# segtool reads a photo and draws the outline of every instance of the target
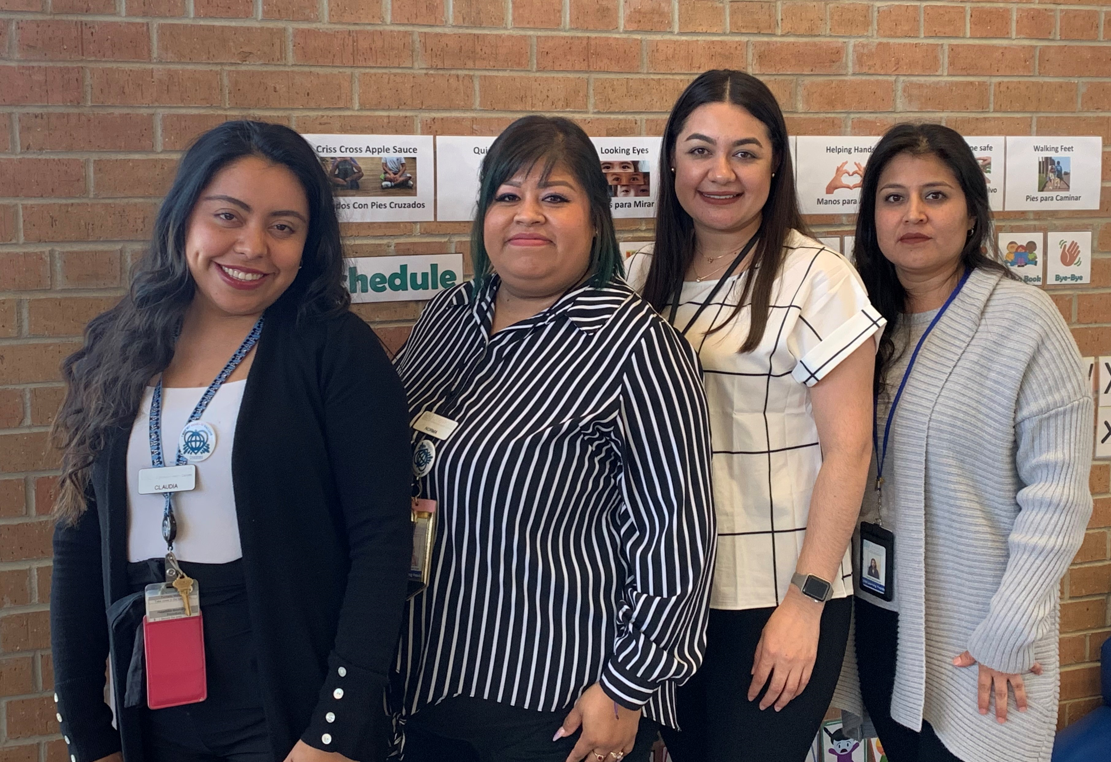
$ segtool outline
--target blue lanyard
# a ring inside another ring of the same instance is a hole
[[[216,393],[255,345],[260,337],[264,319],[260,317],[250,332],[225,366],[209,386],[189,417],[187,424],[199,420]],[[149,420],[149,441],[153,468],[164,468],[161,431],[161,417],[163,384],[161,376],[153,392]],[[162,535],[167,544],[168,550],[172,551],[177,532],[177,524],[173,508],[172,493],[163,493],[165,501],[162,528]],[[182,453],[179,443],[176,453],[175,466],[187,465],[188,462]]]
[[[941,318],[960,292],[967,281],[972,271],[968,269],[964,273],[959,282],[944,304],[937,313],[919,340],[911,356],[899,386],[888,411],[887,418],[884,430],[882,451],[878,445],[878,431],[874,419],[873,434],[873,441],[877,456],[877,471],[876,490],[881,489],[883,482],[883,471],[888,445],[890,431],[894,415],[919,353],[929,335]],[[874,400],[874,410],[878,405],[878,395]]]

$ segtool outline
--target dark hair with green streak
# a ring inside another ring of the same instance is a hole
[[[492,270],[484,239],[484,223],[487,212],[500,186],[523,171],[527,174],[536,166],[541,166],[541,182],[545,181],[557,166],[566,169],[584,190],[589,204],[591,221],[596,232],[591,246],[590,267],[592,272],[591,285],[600,288],[625,274],[612,220],[607,182],[594,146],[582,128],[566,118],[532,115],[518,119],[508,126],[494,142],[482,162],[477,209],[471,233],[471,254],[474,273],[474,294],[478,294],[487,282]]]

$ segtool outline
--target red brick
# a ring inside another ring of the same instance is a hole
[[[678,26],[679,32],[710,33],[725,33],[725,0],[685,0],[678,3]]]
[[[1073,307],[1075,299],[1073,294],[1053,294],[1050,297],[1065,321],[1068,322],[1073,322]]]
[[[185,15],[185,0],[126,0],[126,12],[128,16],[137,17],[180,17]]]
[[[932,6],[928,5],[923,7],[923,35],[927,37],[964,37],[966,30],[966,11],[964,6]]]
[[[121,255],[118,249],[98,250],[62,251],[56,254],[57,270],[57,288],[100,288],[115,287],[121,285]],[[94,167],[111,160],[94,162]],[[160,162],[165,160],[142,160],[152,162]]]
[[[1088,637],[1088,657],[1090,661],[1096,661],[1100,660],[1100,655],[1102,647],[1105,641],[1111,638],[1111,629],[1105,629],[1099,632],[1091,633]]]
[[[1061,666],[1067,666],[1080,663],[1086,661],[1087,649],[1087,635],[1074,635],[1062,637],[1059,642],[1059,656]]]
[[[886,111],[894,109],[894,81],[890,79],[852,77],[833,79],[807,79],[802,81],[802,102],[805,110],[818,112],[835,111]]]
[[[1039,72],[1041,76],[1052,77],[1111,77],[1111,46],[1089,46],[1070,45],[1066,46],[1044,46],[1040,48],[1039,59]]]
[[[17,569],[15,570],[0,571],[0,604],[4,607],[27,605],[31,603],[31,596],[30,575],[28,569]],[[10,660],[0,661],[0,666],[7,666]],[[0,684],[4,683],[4,676],[0,674]],[[13,694],[0,692],[0,695],[13,695]]]
[[[1016,80],[995,82],[993,105],[995,111],[1042,111],[1055,112],[1076,110],[1077,92],[1077,82],[1034,80]]]
[[[513,75],[509,76],[480,76],[479,81],[479,107],[484,109],[524,111],[586,111],[588,94],[586,79],[581,77],[563,77],[559,76],[525,77]]]
[[[0,748],[0,762],[38,762],[39,758],[39,746],[36,742],[22,745],[7,745]],[[64,759],[59,762],[65,762]]]
[[[1071,724],[1082,718],[1096,708],[1103,705],[1102,697],[1094,697],[1092,698],[1066,702],[1060,705],[1060,710],[1065,711],[1066,720],[1065,725]]]
[[[171,185],[178,162],[172,159],[105,159],[93,161],[93,180],[96,198],[116,198],[163,197]]]
[[[643,78],[608,78],[596,77],[593,84],[593,109],[598,112],[668,112],[679,95],[689,82],[685,79]]]
[[[0,338],[10,338],[18,336],[18,325],[17,312],[18,302],[14,299],[0,299]]]
[[[619,4],[610,2],[598,2],[598,0],[568,0],[570,12],[570,25],[571,29],[590,30],[617,30],[619,21],[618,12]]]
[[[877,36],[898,38],[917,37],[920,31],[919,16],[919,5],[882,5],[877,8]]]
[[[57,454],[49,444],[47,432],[35,432],[17,431],[13,433],[0,434],[0,472],[13,473],[24,471],[39,471],[53,469],[58,462]],[[5,558],[0,560],[23,560],[19,558]],[[6,534],[11,527],[5,527]]]
[[[854,47],[853,73],[910,75],[919,74],[939,74],[941,70],[941,45],[930,43],[919,43],[857,42]]]
[[[776,2],[749,2],[730,2],[730,31],[734,33],[753,34],[775,34],[777,27],[777,13]]]
[[[17,56],[24,59],[56,61],[73,60],[104,60],[147,61],[151,59],[149,27],[144,23],[94,21],[75,21],[51,19],[21,21],[16,23]]]
[[[0,429],[14,428],[22,424],[24,417],[23,392],[19,389],[0,389]],[[14,300],[3,300],[5,302],[10,301],[14,302]]]
[[[420,35],[421,60],[430,68],[524,69],[529,68],[529,41],[526,37],[505,35],[457,33],[429,33]]]
[[[752,72],[764,73],[832,74],[846,72],[846,50],[844,42],[826,41],[767,41],[759,40],[753,42]]]
[[[1043,135],[1067,135],[1088,136],[1097,135],[1102,137],[1105,145],[1111,144],[1111,117],[1105,116],[1039,116],[1036,134]],[[1082,215],[1086,217],[1093,215]]]
[[[1077,322],[1082,323],[1106,323],[1111,322],[1111,293],[1079,293],[1078,298],[1078,315]]]
[[[244,118],[243,115],[206,111],[199,113],[177,113],[169,112],[162,115],[162,150],[183,150],[204,132],[228,120]],[[266,116],[267,121],[288,123],[288,118]]]
[[[713,40],[652,40],[648,42],[648,71],[664,73],[700,73],[705,70],[722,68],[743,69],[746,61],[746,50],[744,41],[734,39],[717,41]]]
[[[23,478],[8,478],[0,480],[0,517],[7,518],[21,517],[27,515],[26,496]]]
[[[86,191],[85,167],[83,161],[75,159],[14,158],[0,158],[0,187],[5,195],[24,197],[64,197],[83,196]]]
[[[37,601],[43,603],[49,603],[52,580],[52,566],[42,566],[35,569],[37,593]]]
[[[1081,84],[1081,111],[1111,111],[1111,82],[1087,81]]]
[[[412,330],[412,326],[377,326],[374,330],[386,348],[388,355],[392,358],[397,352],[408,338]]]
[[[871,27],[872,5],[868,3],[838,2],[829,4],[828,16],[829,24],[829,34],[844,36],[865,36],[869,34]]]
[[[1082,356],[1100,356],[1106,353],[1107,347],[1111,346],[1111,328],[1101,327],[1074,327],[1071,331]]]
[[[816,36],[822,34],[825,18],[825,4],[820,2],[793,2],[781,3],[780,22],[780,33],[784,35],[795,35]]]
[[[1061,632],[1073,632],[1093,629],[1105,626],[1106,608],[1107,603],[1106,599],[1090,599],[1078,601],[1066,601],[1061,604]]]
[[[219,71],[200,69],[147,68],[143,69],[119,68],[91,68],[90,72],[91,86],[91,102],[95,105],[123,105],[146,106],[160,105],[179,106],[222,106],[222,89]]]
[[[1022,38],[1048,39],[1053,37],[1056,23],[1054,11],[1050,9],[1038,8],[1017,8],[1015,15],[1015,37]]]
[[[454,25],[485,27],[506,27],[506,4],[501,0],[453,0],[452,6],[453,14],[453,21]]]
[[[48,519],[24,521],[4,525],[4,532],[0,534],[0,561],[13,562],[50,557],[53,522]],[[0,434],[0,451],[12,458],[12,462],[0,462],[0,470],[45,470],[50,467],[45,454],[48,447],[45,433]],[[56,454],[51,450],[49,462],[57,462]]]
[[[297,130],[303,133],[346,134],[411,134],[416,120],[414,116],[396,115],[346,115],[339,114],[297,118]]]
[[[391,104],[396,108],[409,110],[438,109],[469,109],[473,107],[475,87],[474,76],[469,74],[439,74],[424,72],[413,74],[374,72],[362,72],[359,76],[359,101],[364,108],[377,103],[384,93],[390,93]]]
[[[562,26],[562,3],[549,0],[513,0],[511,8],[512,24],[513,28],[531,28],[554,29]]]
[[[29,694],[34,691],[33,656],[19,656],[0,660],[0,696],[5,697]]]
[[[264,27],[247,25],[235,26],[228,25],[163,23],[158,25],[158,46],[160,59],[164,61],[247,63],[279,63],[285,60],[285,45],[284,30],[274,27]]]
[[[382,0],[329,0],[328,7],[328,21],[335,23],[356,23],[377,24],[382,22],[383,16]],[[398,3],[394,0],[395,8]]]
[[[81,103],[84,97],[83,92],[82,72],[80,68],[65,66],[2,66],[0,70],[0,105],[76,105]]]
[[[305,2],[305,0],[263,0],[262,19],[275,19],[299,21],[316,21],[319,17],[318,3],[312,2]]]
[[[397,24],[440,25],[445,22],[446,16],[445,4],[444,0],[391,0],[391,22]]]
[[[228,102],[231,107],[262,108],[282,108],[294,103],[303,108],[323,109],[350,108],[352,104],[352,82],[350,73],[326,73],[294,70],[290,71],[271,71],[234,70],[228,72]]]
[[[69,296],[62,298],[44,298],[28,300],[29,336],[80,336],[89,320],[113,306],[119,301],[119,297],[80,297]]]
[[[1101,529],[1087,531],[1081,546],[1073,560],[1074,564],[1108,560],[1108,540],[1109,536],[1108,531]]]
[[[448,135],[490,136],[497,136],[513,121],[515,117],[507,116],[475,117],[467,116],[435,116],[421,115],[419,119],[420,127],[419,134]],[[422,230],[426,227],[438,223],[422,223]]]
[[[0,11],[21,11],[40,12],[45,11],[44,0],[0,0]]]
[[[946,125],[966,136],[971,135],[989,136],[1006,135],[1027,135],[1032,133],[1032,117],[993,116],[968,116],[946,117],[944,121]]]
[[[52,741],[47,741],[42,744],[43,748],[43,752],[44,762],[71,762],[68,746],[62,740],[57,739]]]
[[[1099,665],[1062,669],[1060,676],[1060,696],[1062,701],[1079,698],[1085,698],[1099,694],[1100,687],[1099,678]]]
[[[15,739],[54,734],[58,732],[58,724],[55,717],[56,710],[51,696],[43,696],[35,698],[14,699],[7,702],[7,734],[9,738]]]
[[[988,111],[990,102],[990,90],[987,82],[955,80],[913,80],[903,82],[902,93],[902,108],[909,111]]]
[[[55,476],[35,477],[32,496],[34,507],[32,514],[39,516],[50,516],[58,493],[57,487],[59,478]]]
[[[194,15],[199,18],[248,18],[252,16],[254,11],[253,0],[194,0]]]
[[[992,76],[1001,75],[1010,76],[1034,73],[1035,50],[1034,46],[1018,45],[999,46],[974,44],[950,44],[948,48],[948,72],[949,76],[972,75],[981,75]]]
[[[1072,567],[1069,572],[1069,588],[1070,596],[1075,597],[1111,593],[1111,563],[1086,566]]]
[[[25,204],[23,210],[24,236],[27,241],[69,241],[82,242],[92,240],[106,241],[117,240],[144,240],[150,236],[156,211],[156,204],[146,202],[103,202],[90,203]]]
[[[52,424],[55,416],[61,405],[65,391],[65,386],[47,386],[30,388],[31,412],[31,424],[37,426],[47,426]]]
[[[19,115],[20,137],[23,151],[86,151],[95,150],[148,151],[153,149],[153,119],[151,115],[140,114],[78,113],[51,112],[47,113],[23,113]]]
[[[1007,38],[1011,37],[1011,7],[980,7],[972,6],[970,10],[969,25],[969,36],[984,38],[992,37]]]
[[[628,31],[670,31],[672,27],[672,3],[668,0],[624,0],[624,19],[623,30]]]
[[[6,615],[0,618],[0,652],[12,653],[30,650],[49,648],[49,614],[45,611]],[[41,521],[35,523],[50,527],[53,522]],[[50,555],[48,534],[48,541],[46,555]],[[0,537],[0,544],[6,544],[5,540]],[[23,525],[7,525],[12,527]]]
[[[1093,513],[1088,525],[1090,528],[1105,527],[1111,527],[1111,498],[1105,497],[1098,497],[1093,499]],[[1107,492],[1107,470],[1099,469],[1094,465],[1091,480],[1093,487],[1093,492]],[[1102,488],[1097,490],[1096,487]]]
[[[623,37],[579,36],[538,36],[536,40],[536,68],[541,71],[578,71],[633,72],[639,71],[641,66],[640,54],[641,44],[639,39]]]
[[[12,204],[4,204],[0,206],[0,243],[14,242],[16,234],[16,207]]]
[[[1095,10],[1068,10],[1062,9],[1059,13],[1059,36],[1061,40],[1097,40],[1099,36],[1099,12]]]
[[[33,290],[49,288],[50,284],[49,262],[47,252],[43,251],[28,251],[24,252],[0,252],[0,291],[25,290]]]
[[[323,66],[366,67],[408,67],[412,65],[412,53],[411,34],[407,32],[378,30],[347,30],[295,29],[293,37],[293,54],[295,63]]]

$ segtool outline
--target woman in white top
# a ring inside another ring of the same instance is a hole
[[[739,748],[751,759],[802,761],[815,737],[837,681],[849,629],[852,586],[848,548],[863,494],[869,461],[874,339],[884,321],[870,304],[859,277],[845,258],[802,234],[785,123],[773,95],[761,81],[735,70],[706,71],[685,90],[672,110],[664,135],[655,247],[630,261],[630,282],[694,345],[704,368],[713,442],[713,473],[719,544],[704,668],[678,693],[678,721],[684,732],[664,733],[675,762],[735,759]]]

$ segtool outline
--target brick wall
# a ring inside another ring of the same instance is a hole
[[[64,761],[52,707],[47,605],[51,575],[48,515],[57,457],[46,451],[46,431],[60,399],[58,361],[77,346],[83,324],[120,295],[128,263],[138,255],[179,153],[193,135],[227,117],[247,115],[286,123],[304,132],[493,134],[526,110],[569,113],[595,135],[658,135],[672,101],[696,71],[719,66],[741,67],[764,78],[779,98],[794,134],[878,134],[900,118],[939,120],[969,135],[1111,135],[1111,13],[1100,0],[1029,2],[727,2],[708,0],[0,0],[0,762]],[[1061,724],[1073,721],[1098,702],[1097,649],[1111,631],[1111,466],[1100,462],[1091,472],[1096,509],[1082,549],[1063,586]],[[1111,185],[1098,212],[1056,213],[1072,229],[1093,230],[1096,250],[1092,286],[1050,289],[1085,355],[1111,354]],[[365,224],[346,225],[353,253],[362,255],[442,252],[465,249],[465,224]],[[389,343],[399,344],[421,308],[416,302],[358,306]],[[1051,220],[1025,213],[1000,214],[1002,231],[1044,229]],[[825,233],[849,232],[851,219],[824,217],[811,220]],[[623,238],[649,238],[648,223],[627,220],[618,225]],[[1111,181],[1111,161],[1104,161],[1104,181]]]

